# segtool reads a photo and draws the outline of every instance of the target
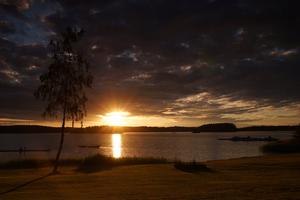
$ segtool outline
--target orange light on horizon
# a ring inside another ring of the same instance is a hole
[[[103,123],[104,123],[111,126],[121,126],[126,125],[125,119],[127,119],[125,118],[131,114],[129,112],[119,111],[115,111],[113,112],[107,113],[103,116],[102,117]]]

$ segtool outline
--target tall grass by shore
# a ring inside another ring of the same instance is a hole
[[[267,153],[278,153],[282,154],[287,153],[300,153],[300,142],[299,140],[291,139],[293,140],[279,141],[270,143],[265,145],[261,147],[262,152]]]
[[[174,167],[179,170],[186,172],[192,173],[199,172],[211,172],[213,171],[209,168],[208,168],[206,164],[197,162],[196,161],[188,162],[177,161],[174,163]]]
[[[124,157],[116,159],[115,158],[99,154],[96,155],[87,157],[80,162],[77,169],[81,172],[91,172],[103,170],[108,169],[119,166],[130,165],[151,164],[159,164],[168,163],[169,161],[165,159],[161,158],[143,157]]]
[[[175,168],[182,171],[191,173],[200,172],[208,172],[213,171],[207,167],[204,163],[197,162],[195,161],[191,162],[175,161],[170,161],[166,159],[162,158],[144,157],[124,157],[116,159],[112,157],[99,154],[95,154],[97,155],[90,156],[83,159],[65,159],[60,161],[60,166],[70,166],[75,167],[76,171],[86,173],[90,173],[109,169],[120,166],[136,165],[151,164],[167,164],[165,163],[173,164]],[[0,163],[0,170],[31,169],[46,167],[50,167],[54,164],[54,160],[39,160],[31,159],[29,160],[15,160],[4,163]]]
[[[297,130],[294,134],[293,138],[288,140],[284,140],[275,142],[269,143],[261,147],[262,152],[267,153],[300,153],[300,129],[299,126]]]
[[[14,160],[6,162],[0,163],[0,169],[10,170],[18,169],[22,169],[39,168],[51,166],[54,164],[54,160],[50,160],[34,159],[26,159],[22,160]],[[83,160],[81,159],[63,159],[61,160],[60,161],[60,165],[63,166],[74,166],[79,165],[79,163]]]
[[[81,159],[64,159],[60,160],[60,166],[71,166],[76,167],[78,171],[85,172],[91,172],[100,170],[107,169],[118,166],[128,165],[151,164],[159,164],[168,163],[169,161],[165,159],[161,158],[143,157],[124,157],[116,159],[112,157],[99,154],[91,156]],[[0,169],[10,170],[17,169],[22,169],[39,168],[52,166],[55,160],[26,159],[25,160],[14,160],[2,163],[0,163]]]

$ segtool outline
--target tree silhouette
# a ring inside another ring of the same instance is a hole
[[[35,92],[35,97],[44,101],[47,102],[43,116],[59,117],[58,116],[62,117],[61,135],[58,149],[53,169],[53,173],[57,173],[58,169],[59,161],[64,142],[65,121],[69,119],[78,121],[82,121],[86,113],[85,103],[88,101],[84,91],[86,87],[91,87],[92,83],[92,76],[89,71],[89,65],[86,59],[82,55],[82,53],[76,50],[75,45],[81,38],[84,32],[82,29],[74,28],[69,28],[55,39],[50,40],[49,45],[50,54],[51,58],[51,62],[46,73],[40,76],[41,85],[37,89]]]

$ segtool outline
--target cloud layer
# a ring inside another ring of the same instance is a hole
[[[8,1],[3,0],[0,7],[0,86],[1,94],[0,117],[4,118],[38,120],[43,105],[33,99],[32,94],[38,83],[38,77],[46,68],[48,63],[46,46],[49,39],[64,30],[66,26],[76,25],[82,27],[86,30],[85,38],[81,45],[90,61],[95,80],[93,89],[89,91],[89,121],[95,121],[95,117],[115,109],[123,109],[135,116],[146,116],[164,119],[168,125],[196,125],[208,122],[218,122],[233,121],[241,125],[254,124],[298,124],[300,95],[300,67],[300,26],[299,1],[278,1],[270,2],[255,0],[184,0],[180,1],[164,0],[81,1],[77,0],[63,1],[32,0]]]

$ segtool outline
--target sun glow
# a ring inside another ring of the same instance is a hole
[[[103,118],[104,123],[111,126],[121,126],[126,124],[125,122],[126,116],[130,115],[129,114],[128,112],[118,111],[116,112],[111,112],[106,114]]]
[[[112,153],[114,158],[120,158],[122,153],[122,139],[121,134],[112,134]]]

